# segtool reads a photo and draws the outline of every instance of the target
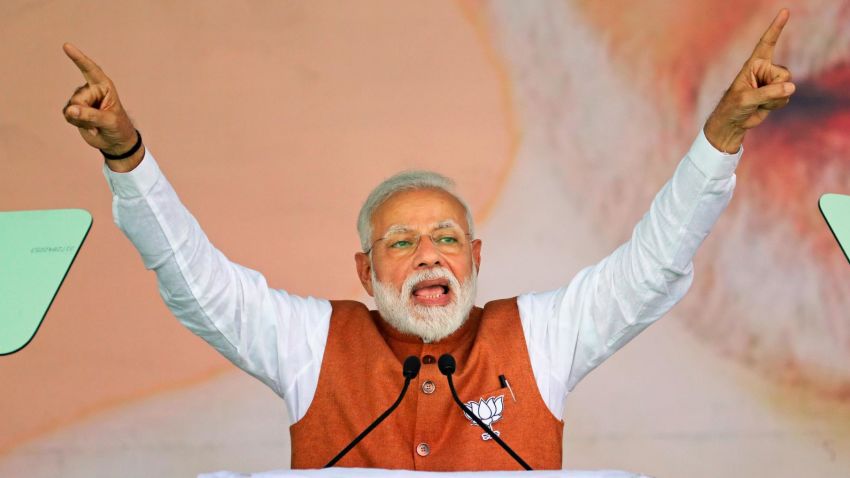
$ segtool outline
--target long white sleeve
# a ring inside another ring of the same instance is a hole
[[[670,309],[683,298],[693,280],[693,258],[698,248],[730,201],[735,183],[734,171],[742,153],[728,155],[715,150],[701,131],[689,151],[679,164],[673,176],[655,197],[648,212],[635,227],[631,239],[597,264],[581,270],[567,286],[549,292],[525,294],[517,299],[535,378],[542,395],[552,413],[561,418],[565,397],[583,377]]]
[[[315,392],[330,321],[331,307],[327,300],[298,297],[269,287],[260,273],[231,262],[211,244],[194,218],[183,205],[148,150],[140,166],[128,173],[114,173],[104,165],[104,174],[113,193],[113,214],[115,222],[140,252],[145,267],[156,272],[160,294],[171,311],[186,327],[212,345],[234,364],[264,382],[286,401],[292,422],[299,420],[307,410]]]

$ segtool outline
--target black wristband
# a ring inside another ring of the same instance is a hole
[[[133,155],[139,150],[142,145],[142,137],[139,131],[135,130],[137,134],[137,141],[130,150],[122,154],[118,155],[113,155],[100,150],[106,160],[118,160],[125,159]]]

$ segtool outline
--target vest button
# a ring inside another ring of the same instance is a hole
[[[424,457],[429,455],[430,453],[430,448],[428,444],[423,442],[423,443],[418,444],[416,448],[416,453],[420,456]]]
[[[432,355],[425,355],[424,357],[423,355],[422,362],[425,364],[431,364],[435,363],[436,360],[434,356]]]
[[[430,380],[428,380],[423,382],[421,388],[423,393],[431,395],[430,394],[434,393],[436,386],[434,382]]]

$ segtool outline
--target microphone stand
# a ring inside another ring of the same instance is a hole
[[[491,438],[495,441],[516,461],[527,471],[532,471],[532,468],[517,454],[488,426],[462,402],[459,398],[453,383],[452,375],[455,370],[455,365],[454,358],[447,354],[440,357],[440,370],[447,378],[451,393],[454,400],[464,411],[472,419],[483,429],[489,434]],[[450,362],[444,359],[447,355],[450,359]]]
[[[403,372],[405,380],[402,390],[395,402],[371,424],[362,432],[347,446],[342,450],[329,462],[323,468],[328,468],[333,466],[343,457],[367,435],[394,411],[400,404],[407,391],[411,381],[418,373],[420,366],[420,362],[418,357],[412,356],[406,359]]]

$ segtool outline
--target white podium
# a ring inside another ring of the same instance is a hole
[[[421,472],[406,470],[396,470],[353,468],[328,468],[330,469],[296,470],[279,470],[256,473],[237,473],[228,471],[200,474],[197,478],[345,478],[463,478],[518,478],[522,477],[537,478],[651,478],[646,475],[610,470],[589,471],[567,470],[543,471],[495,471],[473,472]]]

